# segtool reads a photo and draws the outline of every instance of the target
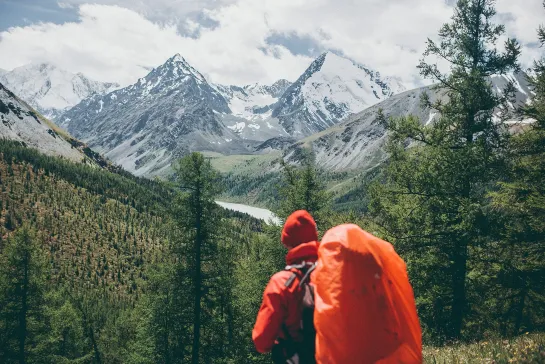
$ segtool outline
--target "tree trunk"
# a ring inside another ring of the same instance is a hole
[[[464,317],[466,305],[466,282],[467,264],[468,246],[466,241],[463,242],[455,248],[457,249],[454,254],[452,282],[452,289],[453,293],[451,317],[451,323],[452,327],[450,335],[450,339],[458,339],[460,338]]]
[[[519,294],[519,301],[517,307],[516,318],[514,330],[514,335],[518,335],[522,324],[523,314],[524,312],[525,302],[528,292],[528,286],[525,281],[523,286]]]

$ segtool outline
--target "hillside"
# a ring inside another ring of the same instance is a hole
[[[326,170],[334,172],[351,171],[357,171],[364,172],[375,167],[385,160],[386,156],[384,149],[387,139],[387,133],[383,126],[378,123],[378,111],[381,110],[387,118],[393,118],[411,115],[417,117],[422,124],[427,125],[437,120],[440,116],[436,111],[421,107],[421,96],[428,93],[431,101],[448,99],[442,91],[429,86],[404,92],[379,103],[349,117],[341,123],[293,144],[284,151],[284,155],[287,160],[297,162],[300,148],[312,149],[316,156],[316,163]],[[525,72],[493,77],[491,81],[492,87],[498,94],[502,93],[508,82],[513,82],[515,89],[515,96],[513,102],[509,104],[510,110],[514,114],[515,108],[526,104],[531,94]],[[518,119],[513,115],[513,120]],[[499,109],[495,113],[499,115]]]
[[[43,155],[34,150],[26,148],[14,142],[0,140],[0,178],[2,182],[2,205],[0,209],[0,235],[4,241],[10,232],[20,226],[24,222],[28,222],[46,238],[47,249],[51,256],[57,279],[89,284],[99,287],[105,287],[116,295],[133,301],[137,290],[137,280],[142,278],[144,261],[148,261],[156,249],[160,249],[164,240],[166,222],[161,211],[169,192],[150,181],[141,181],[128,177]]]
[[[0,82],[0,139],[12,140],[30,148],[35,148],[42,153],[52,156],[62,157],[74,162],[80,162],[91,166],[110,169],[111,170],[118,170],[119,168],[113,165],[103,157],[89,148],[87,145],[74,138],[48,119],[44,117],[3,85]]]
[[[45,242],[52,259],[54,272],[58,272],[57,279],[67,279],[82,283],[91,283],[97,287],[105,287],[114,294],[130,301],[135,299],[139,281],[143,278],[145,264],[154,261],[154,256],[164,250],[169,230],[169,206],[175,192],[171,187],[146,179],[137,178],[127,173],[116,173],[44,155],[17,142],[0,140],[0,178],[2,189],[0,212],[0,241],[6,239],[12,231],[21,226],[23,222],[28,222],[46,238]],[[226,216],[242,218],[259,227],[260,222],[245,215],[225,211]]]

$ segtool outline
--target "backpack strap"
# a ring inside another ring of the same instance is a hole
[[[308,278],[310,274],[316,267],[317,262],[307,262],[303,261],[301,264],[293,265],[287,265],[284,270],[293,272],[292,274],[285,283],[285,287],[290,287],[298,276],[298,272],[304,274],[299,283],[300,288]],[[296,272],[293,271],[295,268]]]
[[[317,262],[316,262],[310,266],[303,277],[300,281],[299,283],[299,287],[301,287],[309,278],[311,273],[315,270],[317,266]]]

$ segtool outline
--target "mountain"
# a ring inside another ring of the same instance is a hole
[[[241,87],[237,86],[232,86],[216,85],[215,87],[222,95],[228,103],[231,113],[222,115],[222,119],[225,125],[239,135],[243,139],[263,141],[272,138],[289,136],[279,124],[277,120],[271,118],[272,111],[280,98],[291,84],[289,81],[282,79],[270,85],[253,84]]]
[[[23,145],[36,149],[42,153],[52,156],[60,156],[72,161],[79,162],[83,161],[89,164],[96,165],[106,166],[107,162],[81,142],[71,137],[51,122],[42,116],[0,83],[0,139],[5,139],[19,142]]]
[[[380,73],[373,71],[346,58],[327,52],[318,57],[302,75],[284,93],[270,115],[277,119],[286,132],[299,139],[321,131],[336,124],[353,113],[359,112],[372,105],[384,100],[405,89],[399,80],[390,78],[381,78]]]
[[[8,71],[5,70],[0,68],[0,76],[1,76],[7,73]]]
[[[216,85],[217,89],[227,101],[232,115],[244,118],[249,120],[258,119],[265,119],[271,116],[272,110],[279,99],[291,84],[289,81],[282,79],[271,85],[265,85],[255,84],[242,87],[236,86],[230,86]]]
[[[116,90],[106,95],[95,94],[65,112],[58,120],[69,132],[129,171],[138,175],[147,176],[167,173],[173,161],[190,151],[209,151],[224,154],[262,154],[281,149],[288,144],[339,122],[344,118],[388,97],[403,88],[396,79],[381,78],[380,74],[332,53],[325,53],[316,60],[294,84],[286,80],[280,80],[270,85],[254,84],[241,87],[211,84],[180,55],[176,55],[131,86]]]
[[[432,110],[420,107],[420,99],[422,94],[427,92],[433,102],[438,98],[447,98],[439,91],[429,86],[408,91],[394,96],[350,117],[342,123],[300,141],[288,147],[284,153],[288,160],[297,161],[300,148],[312,148],[316,155],[317,164],[327,170],[340,172],[352,170],[365,171],[381,163],[386,157],[384,150],[387,135],[385,129],[377,122],[377,113],[380,108],[387,117],[397,117],[411,115],[417,116],[422,123],[429,124],[440,116]],[[516,105],[511,104],[512,108],[526,103],[531,92],[526,77],[523,73],[502,76],[496,76],[491,79],[493,87],[497,92],[502,92],[508,81],[512,81],[516,89]]]
[[[228,154],[233,153],[248,153],[247,145],[241,141],[239,136],[223,124],[222,115],[231,114],[229,104],[218,90],[207,82],[205,78],[182,57],[178,54],[134,84],[105,95],[95,95],[83,101],[59,117],[59,123],[75,136],[83,140],[129,171],[137,175],[152,175],[159,174],[170,168],[171,162],[191,151],[210,151]]]
[[[31,64],[16,68],[9,72],[2,74],[0,71],[0,82],[48,118],[54,118],[67,109],[77,104],[82,100],[96,93],[103,94],[118,87],[118,85],[113,83],[104,83],[91,80],[80,73],[74,74],[47,63],[42,63],[38,64]]]

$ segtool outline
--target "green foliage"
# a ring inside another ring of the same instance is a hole
[[[330,194],[326,192],[325,185],[321,182],[319,173],[316,166],[314,156],[310,151],[303,159],[301,168],[297,168],[281,160],[281,165],[283,169],[283,179],[279,188],[280,206],[276,214],[282,219],[286,219],[293,212],[299,210],[306,210],[312,215],[318,224],[326,218],[330,203],[331,198]]]
[[[509,145],[510,157],[506,172],[507,178],[499,183],[499,189],[491,193],[494,210],[500,217],[503,228],[497,233],[497,239],[503,243],[504,249],[499,251],[502,255],[502,264],[499,270],[499,279],[503,289],[502,317],[510,319],[503,323],[502,332],[516,335],[525,330],[545,327],[545,285],[545,263],[543,259],[545,255],[545,187],[543,183],[545,175],[545,65],[543,60],[536,62],[534,66],[535,75],[528,78],[534,94],[531,104],[525,106],[522,110],[523,116],[535,120],[526,130],[512,138]],[[540,28],[538,33],[541,42],[545,44],[544,29]]]
[[[407,261],[426,338],[441,342],[446,339],[473,338],[495,329],[490,322],[479,321],[489,313],[490,297],[482,292],[494,294],[489,290],[497,288],[492,282],[494,277],[493,262],[498,258],[491,253],[499,248],[491,236],[494,218],[488,203],[487,189],[502,176],[506,144],[508,136],[501,123],[495,122],[493,116],[508,100],[512,87],[508,87],[501,96],[494,93],[487,77],[519,69],[516,62],[520,48],[515,40],[507,40],[503,54],[496,49],[496,41],[504,33],[504,27],[491,23],[495,12],[492,0],[459,0],[451,23],[443,26],[439,33],[441,40],[439,44],[429,40],[425,56],[434,56],[446,60],[451,66],[449,75],[443,75],[436,65],[422,61],[419,67],[422,75],[438,82],[437,90],[445,94],[448,100],[431,103],[425,96],[422,104],[438,111],[442,117],[433,125],[424,126],[414,116],[390,120],[378,115],[391,134],[388,149],[390,159],[382,183],[375,183],[372,189],[371,211],[388,239],[392,241]],[[480,317],[476,323],[472,317]]]
[[[41,244],[38,240],[36,233],[27,226],[23,226],[9,239],[0,256],[0,361],[7,363],[17,362],[22,363],[38,361],[40,354],[40,346],[45,334],[46,326],[44,320],[45,316],[44,306],[47,287],[46,278],[47,271]]]

